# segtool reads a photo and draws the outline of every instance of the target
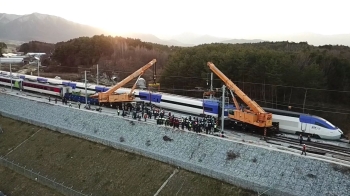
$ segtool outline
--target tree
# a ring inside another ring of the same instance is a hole
[[[167,63],[161,79],[162,87],[167,88],[185,88],[192,89],[198,86],[205,87],[207,75],[210,71],[206,66],[206,61],[211,61],[229,78],[236,83],[236,85],[248,94],[252,93],[254,99],[272,100],[270,102],[277,100],[286,100],[286,91],[290,92],[290,86],[303,87],[292,92],[293,98],[291,102],[299,103],[303,101],[305,94],[304,88],[321,89],[327,89],[341,91],[349,90],[350,86],[350,48],[345,46],[323,46],[317,47],[309,45],[305,42],[300,43],[288,42],[263,42],[265,43],[247,44],[206,44],[189,48],[180,48],[171,54]],[[321,94],[316,91],[312,93],[308,91],[308,100],[313,100],[315,104],[323,100],[330,100],[335,104],[340,101],[349,105],[347,101],[345,101],[349,97],[335,93]],[[223,82],[219,80],[214,80],[214,86],[220,87]],[[190,77],[197,79],[185,79]],[[263,87],[267,84],[269,88]]]
[[[7,49],[7,45],[3,42],[0,42],[0,54],[1,58],[4,51],[4,49]]]

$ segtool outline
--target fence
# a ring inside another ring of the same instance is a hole
[[[26,166],[21,166],[17,163],[14,163],[14,161],[10,161],[6,158],[4,157],[0,157],[0,164],[17,172],[18,173],[23,175],[38,182],[51,188],[65,195],[80,196],[89,196],[81,192],[74,190],[73,187],[69,187],[65,185],[64,186],[64,182],[60,183],[47,177],[48,176],[43,176],[40,172],[36,172],[31,169],[26,168]],[[88,195],[91,196],[92,194]]]
[[[54,131],[59,131],[59,132],[98,143],[118,149],[137,154],[157,160],[166,163],[180,167],[190,171],[194,172],[217,179],[233,184],[240,187],[261,193],[265,192],[269,195],[282,195],[289,196],[294,195],[285,190],[286,187],[275,187],[270,184],[261,184],[257,183],[230,175],[229,175],[224,171],[220,170],[216,170],[212,168],[208,168],[202,165],[197,165],[193,163],[183,161],[175,157],[171,157],[171,155],[163,155],[159,154],[143,149],[134,146],[130,146],[120,142],[111,141],[109,140],[92,135],[84,134],[78,131],[70,130],[63,127],[52,125],[45,123],[36,121],[26,118],[17,116],[3,112],[0,112],[0,114],[6,117],[36,125],[37,126],[44,127]]]

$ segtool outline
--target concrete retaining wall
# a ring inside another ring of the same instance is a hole
[[[347,195],[350,190],[350,174],[339,166],[308,158],[234,142],[213,137],[208,137],[192,133],[177,131],[155,125],[147,125],[141,122],[131,122],[124,119],[111,116],[48,104],[7,95],[0,94],[0,111],[3,116],[26,122],[78,137],[101,143],[110,146],[139,154],[184,168],[188,170],[222,180],[252,190],[262,192],[268,190],[267,194],[272,195],[325,195],[329,194],[340,195]],[[164,141],[164,136],[170,137],[173,141]]]

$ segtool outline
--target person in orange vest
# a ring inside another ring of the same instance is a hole
[[[306,157],[306,146],[307,145],[303,144],[301,156],[302,155],[304,154]]]

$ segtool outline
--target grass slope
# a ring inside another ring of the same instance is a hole
[[[0,124],[5,132],[0,134],[0,155],[4,156],[19,144],[23,143],[6,157],[37,171],[69,186],[73,186],[77,190],[83,190],[84,193],[96,195],[154,195],[157,191],[173,172],[175,167],[152,159],[118,150],[99,144],[55,132],[21,122],[18,122],[8,118],[0,117]],[[159,195],[256,195],[256,193],[240,189],[232,185],[213,179],[180,169],[162,190]],[[48,192],[40,195],[49,195],[52,193]],[[27,142],[22,142],[28,138]],[[3,176],[1,169],[0,175]],[[5,185],[5,188],[10,185]]]

